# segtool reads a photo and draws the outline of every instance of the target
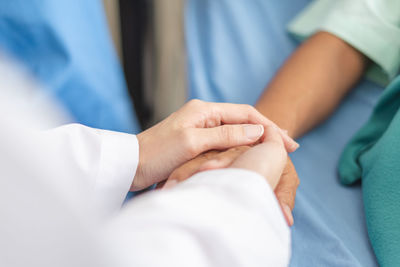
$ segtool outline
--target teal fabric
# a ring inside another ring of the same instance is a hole
[[[362,185],[363,197],[369,237],[380,266],[400,266],[400,137],[400,75],[385,90],[378,102],[369,120],[352,139],[343,152],[339,165],[339,172],[342,184],[352,184],[362,178]]]

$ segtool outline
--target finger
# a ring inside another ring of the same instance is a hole
[[[282,209],[289,224],[289,225],[293,225],[293,220],[292,211],[294,207],[295,201],[296,192],[299,185],[299,179],[297,173],[293,164],[288,156],[288,160],[280,181],[275,189],[275,194],[278,200],[281,204]]]
[[[215,124],[209,127],[213,127],[224,124],[261,124],[265,126],[271,126],[275,124],[264,116],[251,105],[243,104],[221,103],[217,103],[205,102],[205,108],[208,113],[207,119]]]
[[[166,182],[156,188],[168,188],[172,187],[178,183],[183,181],[187,179],[197,173],[202,171],[221,168],[225,168],[231,165],[232,162],[240,155],[251,147],[245,146],[239,146],[222,152],[216,151],[212,151],[205,153],[190,161],[184,164],[173,172],[166,181]]]
[[[218,152],[216,151],[210,151],[208,152],[203,154],[187,162],[176,169],[172,172],[166,181],[163,187],[164,188],[169,188],[184,180],[185,180],[193,175],[203,163],[209,160],[215,156]]]
[[[285,147],[288,153],[294,152],[299,146],[287,133],[287,132],[281,129],[273,122],[268,119],[259,112],[251,105],[238,104],[224,103],[206,103],[207,107],[206,108],[210,114],[209,119],[209,123],[213,123],[212,127],[224,124],[260,124],[264,126],[271,126],[279,130],[285,145]]]
[[[281,137],[274,127],[265,127],[265,138],[264,142],[255,146],[244,153],[234,162],[233,161],[232,167],[248,169],[256,172],[260,174],[265,177],[270,185],[274,190],[282,174],[284,168],[286,164],[287,156],[286,150],[284,149],[283,142]]]
[[[280,134],[283,140],[285,147],[286,151],[289,153],[291,153],[297,150],[300,146],[300,145],[289,136],[287,131],[279,128]]]
[[[285,219],[289,227],[291,227],[294,223],[293,214],[292,216],[292,211],[288,205],[281,203],[280,202],[280,206]]]
[[[227,168],[228,167],[242,154],[250,148],[249,146],[239,146],[241,147],[236,147],[223,152],[218,154],[212,159],[204,163],[199,167],[198,172],[215,169]]]
[[[213,149],[218,149],[220,150],[243,145],[247,145],[255,143],[262,136],[264,132],[264,127],[261,125],[245,124],[243,125],[224,125],[212,128],[199,128],[194,130],[193,132],[196,136],[198,152],[199,153]]]
[[[284,170],[282,174],[282,176],[275,190],[275,193],[280,202],[281,202],[289,206],[291,210],[294,208],[295,199],[296,193],[296,191],[299,185],[299,179],[297,173],[293,164],[289,157],[288,158],[287,163]]]

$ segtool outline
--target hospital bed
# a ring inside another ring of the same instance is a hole
[[[100,2],[58,1],[56,5],[50,0],[39,2],[16,1],[1,10],[3,16],[12,17],[21,13],[28,22],[15,23],[11,20],[4,24],[0,42],[3,48],[23,62],[36,78],[59,96],[61,101],[80,122],[97,127],[138,132],[137,122],[129,116],[130,108],[126,100],[125,87],[116,57],[113,52],[105,30],[106,25],[101,13]],[[255,0],[250,1],[216,0],[187,0],[185,19],[188,62],[189,97],[206,100],[254,104],[265,86],[285,59],[298,45],[287,33],[285,25],[307,4],[309,0],[283,0],[277,1]],[[292,156],[301,180],[294,212],[295,224],[292,229],[292,255],[291,266],[377,266],[367,235],[360,186],[344,187],[339,183],[337,173],[337,162],[344,145],[368,117],[382,88],[364,80],[346,99],[335,114],[326,122],[300,140],[301,149]],[[23,36],[29,33],[29,38],[15,38],[11,40],[30,48],[24,54],[18,49],[25,46],[16,46],[8,38],[16,32]],[[111,103],[104,117],[99,116],[97,104]],[[138,66],[125,63],[128,78]],[[77,100],[83,96],[92,100],[92,105]],[[129,78],[128,84],[138,85],[142,82]],[[70,19],[67,24],[63,19],[64,15]],[[51,44],[42,49],[42,42]],[[129,41],[122,46],[129,47]],[[90,20],[85,19],[88,15],[92,16]],[[122,120],[118,122],[112,115]],[[92,29],[104,29],[97,32]],[[125,18],[131,13],[125,13]]]
[[[349,187],[340,184],[337,173],[337,166],[340,153],[351,137],[367,119],[382,89],[380,86],[364,80],[356,87],[330,119],[299,140],[301,147],[292,157],[301,181],[297,195],[294,216],[295,223],[292,229],[292,253],[291,266],[378,266],[367,235],[360,184]],[[288,55],[299,45],[287,32],[286,25],[300,10],[308,4],[309,0],[292,0],[270,1],[261,0],[243,1],[219,0],[189,0],[186,7],[186,39],[188,54],[190,98],[199,98],[203,100],[254,104],[265,86]]]

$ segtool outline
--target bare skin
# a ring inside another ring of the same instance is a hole
[[[289,135],[296,138],[304,134],[326,119],[337,107],[346,94],[351,90],[361,77],[368,62],[365,56],[334,35],[324,32],[319,32],[302,44],[290,57],[269,84],[256,105],[257,110],[284,129],[288,130]]]
[[[282,129],[286,129],[291,137],[298,138],[325,120],[333,113],[347,93],[351,90],[361,77],[368,63],[368,59],[362,54],[339,38],[329,33],[323,32],[318,32],[302,44],[289,58],[271,81],[255,106],[259,112],[274,122]],[[292,162],[288,159],[286,167],[276,188],[275,192],[289,225],[293,225],[293,218],[291,211],[294,207],[296,191],[299,184],[298,176]],[[183,165],[175,172],[179,172],[181,177],[191,177],[184,174],[187,166]],[[223,157],[236,157],[237,153],[222,153]],[[223,160],[214,151],[213,157],[218,157],[218,161],[227,162],[228,160]],[[206,163],[202,161],[196,170],[201,170],[200,166]],[[194,165],[191,165],[191,171],[186,174],[193,173]],[[224,164],[219,165],[214,162],[214,166],[223,166]],[[175,178],[171,175],[170,179]],[[209,160],[213,160],[211,156]]]
[[[262,113],[282,128],[287,130],[290,136],[297,138],[308,132],[331,115],[339,105],[341,101],[360,79],[368,63],[367,57],[334,35],[324,32],[319,32],[310,38],[297,49],[278,72],[267,87],[255,107]],[[294,208],[296,191],[299,184],[298,176],[292,162],[289,159],[284,172],[284,176],[276,190],[276,194],[288,221],[290,226],[294,223],[290,210]]]
[[[298,144],[271,121],[267,119],[252,106],[226,103],[209,103],[198,100],[192,100],[158,124],[137,135],[139,147],[139,162],[136,173],[131,186],[131,191],[140,190],[160,181],[167,179],[170,173],[184,163],[209,150],[220,150],[243,145],[251,145],[265,139],[264,130],[269,127],[273,128],[281,137],[284,146],[289,153],[297,150]]]

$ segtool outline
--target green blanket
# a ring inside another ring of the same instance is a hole
[[[368,232],[374,251],[381,266],[400,266],[400,77],[397,77],[384,91],[375,108],[369,120],[352,139],[343,152],[339,165],[339,172],[342,184],[351,184],[362,178],[362,189]]]

